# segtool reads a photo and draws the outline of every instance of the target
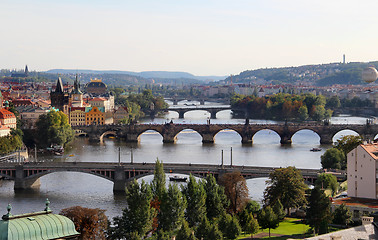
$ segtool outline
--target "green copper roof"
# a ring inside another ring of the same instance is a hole
[[[55,214],[52,214],[47,205],[45,211],[37,212],[28,214],[16,215],[10,215],[10,209],[8,209],[8,214],[4,215],[2,220],[0,222],[0,240],[24,240],[49,239],[68,238],[78,236],[79,234],[75,229],[74,223],[71,220],[64,216]]]

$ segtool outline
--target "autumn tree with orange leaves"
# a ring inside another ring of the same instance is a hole
[[[60,214],[66,216],[74,222],[76,230],[81,234],[79,238],[84,240],[89,239],[96,239],[100,240],[102,239],[106,239],[106,236],[108,224],[108,220],[105,214],[105,210],[100,209],[96,208],[96,209],[87,208],[79,206],[73,206],[75,207],[66,208],[61,210]]]
[[[242,176],[240,172],[236,171],[231,173],[226,173],[220,177],[219,182],[219,184],[223,186],[224,187],[224,191],[230,202],[230,206],[229,208],[230,212],[235,213],[236,213],[243,209],[245,205],[248,201],[249,199],[248,194],[248,190],[245,178]]]

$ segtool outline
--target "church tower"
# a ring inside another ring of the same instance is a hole
[[[51,102],[51,106],[57,109],[58,109],[66,114],[70,113],[69,112],[69,94],[64,92],[63,84],[61,79],[59,76],[57,83],[56,88],[54,92],[51,91],[50,94]]]
[[[72,107],[83,107],[83,94],[80,89],[80,81],[78,79],[78,75],[76,75],[76,78],[74,82],[74,88],[72,92],[71,93],[71,99]]]

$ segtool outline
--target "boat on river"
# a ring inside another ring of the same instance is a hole
[[[313,148],[309,150],[313,152],[318,152],[322,150],[321,148]]]
[[[183,176],[178,176],[174,175],[176,176],[170,176],[169,179],[170,181],[179,182],[187,182],[187,177]]]

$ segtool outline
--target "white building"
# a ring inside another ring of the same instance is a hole
[[[374,199],[378,199],[378,166],[377,162],[378,158],[378,143],[371,143],[367,144],[361,144],[353,150],[347,154],[347,173],[348,195],[350,197],[365,198]]]

